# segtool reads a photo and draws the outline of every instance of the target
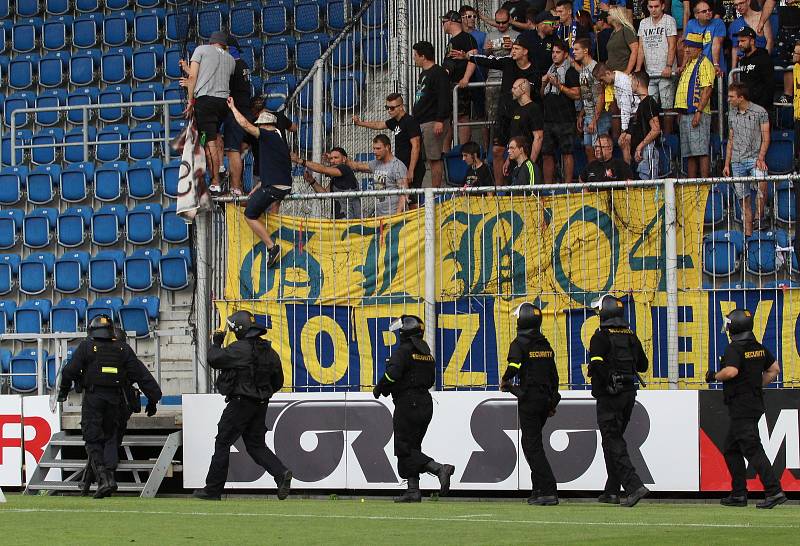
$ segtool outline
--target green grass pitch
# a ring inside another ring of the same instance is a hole
[[[558,507],[531,507],[520,501],[427,500],[415,505],[395,505],[389,498],[344,500],[324,500],[291,498],[283,502],[270,498],[229,498],[217,503],[184,498],[142,499],[122,496],[101,500],[68,496],[25,496],[14,494],[0,508],[0,525],[6,544],[231,544],[558,544],[590,541],[594,544],[648,543],[653,544],[788,544],[800,537],[800,511],[794,501],[769,511],[756,510],[753,500],[748,508],[724,508],[712,503],[674,503],[644,500],[633,510],[587,502],[564,502]]]

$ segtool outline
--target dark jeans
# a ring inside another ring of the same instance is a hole
[[[781,491],[780,484],[762,446],[758,430],[759,416],[749,418],[731,418],[730,427],[724,443],[723,454],[731,476],[731,488],[733,496],[747,496],[747,491],[745,458],[755,470],[761,480],[767,495],[774,495]]]
[[[266,446],[265,439],[267,428],[265,419],[268,407],[268,401],[260,402],[243,397],[231,398],[224,411],[218,424],[218,432],[215,443],[215,451],[213,455],[206,480],[206,491],[210,494],[221,494],[227,479],[230,453],[230,448],[241,435],[247,452],[255,462],[261,466],[271,475],[276,478],[280,477],[287,469],[274,453]]]
[[[82,402],[81,427],[86,449],[90,463],[95,467],[102,466],[109,470],[115,470],[118,464],[118,440],[120,420],[125,411],[124,400],[120,389],[96,387],[93,391],[89,390],[85,391]]]
[[[402,479],[418,478],[420,473],[424,472],[425,466],[434,459],[421,452],[421,445],[432,417],[433,410],[431,395],[427,392],[416,394],[407,394],[398,399],[394,399],[395,409],[393,417],[394,443],[395,454],[398,459],[398,474]]]
[[[555,496],[557,492],[557,484],[543,446],[542,430],[549,415],[549,400],[545,397],[533,397],[529,399],[524,398],[519,401],[518,410],[522,436],[521,440],[523,452],[531,469],[532,491],[540,490],[542,496]]]
[[[633,466],[628,454],[626,442],[623,436],[629,422],[635,402],[636,394],[634,390],[616,395],[602,396],[598,398],[596,406],[598,427],[601,433],[604,456],[608,477],[604,490],[606,494],[618,495],[621,484],[628,495],[644,485]]]

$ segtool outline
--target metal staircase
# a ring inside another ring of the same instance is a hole
[[[122,447],[126,458],[119,461],[116,475],[132,473],[133,481],[118,481],[118,492],[138,492],[140,497],[155,497],[165,476],[174,470],[173,459],[182,442],[182,432],[178,431],[163,435],[148,435],[128,434],[123,438]],[[79,484],[87,459],[61,458],[62,450],[79,448],[83,450],[84,442],[80,435],[60,432],[53,435],[49,444],[45,449],[37,468],[29,480],[24,494],[35,494],[39,491],[63,491],[80,492]],[[157,458],[138,459],[134,458],[134,451],[139,452],[147,448],[151,451],[160,448]],[[61,469],[62,481],[46,481],[47,475],[53,469]],[[91,489],[97,489],[94,484]]]

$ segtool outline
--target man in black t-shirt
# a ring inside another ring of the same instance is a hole
[[[461,146],[462,160],[467,164],[468,168],[464,186],[467,187],[486,187],[495,185],[494,179],[491,171],[486,163],[481,160],[480,153],[480,147],[475,141],[469,141]]]
[[[555,152],[560,151],[563,165],[563,183],[572,183],[573,160],[572,151],[577,134],[576,124],[577,120],[575,101],[580,99],[580,89],[579,74],[570,64],[568,47],[562,40],[553,44],[552,57],[553,64],[542,78],[542,88],[544,120],[545,124],[542,148],[545,183],[555,183]]]
[[[516,103],[512,113],[509,131],[510,136],[524,136],[532,142],[530,160],[535,163],[538,161],[543,139],[544,128],[541,107],[531,99],[531,86],[529,81],[521,78],[516,81],[512,88],[512,95]]]
[[[792,66],[795,61],[792,56],[794,45],[800,34],[800,0],[766,0],[761,11],[761,15],[756,30],[759,34],[763,34],[763,28],[773,11],[776,5],[779,5],[778,12],[778,23],[779,30],[775,42],[774,52],[779,58],[778,64],[782,66]],[[784,73],[784,94],[791,99],[793,86],[792,71],[790,70]]]
[[[543,11],[535,19],[535,29],[528,30],[521,33],[520,36],[523,40],[530,44],[531,49],[529,53],[530,58],[537,70],[544,74],[552,63],[552,46],[557,39],[555,36],[559,21],[557,17],[553,15],[548,11]]]
[[[447,72],[433,61],[435,53],[434,46],[430,42],[422,41],[412,45],[414,64],[423,70],[419,73],[412,112],[421,129],[423,149],[425,157],[430,164],[431,174],[431,182],[433,187],[440,187],[444,177],[444,170],[442,156],[444,145],[444,140],[452,113],[451,102],[452,93]]]
[[[275,119],[275,126],[284,141],[288,143],[286,136],[287,132],[297,133],[298,127],[285,115],[283,110],[279,111],[267,111],[264,106],[266,101],[264,96],[256,96],[251,99],[249,112],[252,112],[252,118],[256,119],[261,113],[266,111],[274,115]],[[260,181],[260,168],[258,139],[249,134],[245,134],[243,141],[243,149],[249,149],[253,156],[253,164],[252,171],[254,186]]]
[[[228,159],[230,178],[230,193],[237,198],[242,195],[242,182],[243,166],[242,155],[245,132],[235,120],[230,111],[224,121],[223,133],[224,137],[224,150]],[[238,43],[234,37],[228,37],[228,51],[236,62],[233,74],[230,79],[230,96],[234,98],[234,103],[239,111],[251,122],[255,119],[250,108],[251,97],[250,68],[241,57],[238,48]]]
[[[420,125],[414,117],[406,112],[402,96],[398,93],[391,93],[386,98],[385,110],[391,118],[384,121],[374,121],[362,120],[357,114],[352,117],[354,125],[380,131],[390,129],[394,135],[393,153],[405,166],[413,178],[411,184],[411,188],[421,188],[425,172],[425,166],[421,156],[422,148],[422,135]]]
[[[324,192],[350,192],[359,190],[359,184],[352,170],[347,164],[348,156],[346,151],[340,147],[333,147],[327,155],[329,166],[300,158],[297,154],[291,153],[291,162],[305,166],[304,179],[317,193]],[[343,198],[334,200],[334,219],[352,219],[360,217],[360,203],[358,198]],[[319,173],[330,177],[330,184],[326,187],[319,183],[311,173]]]
[[[443,31],[450,36],[442,63],[442,67],[448,72],[451,85],[457,84],[460,88],[457,95],[459,123],[469,121],[471,106],[471,94],[470,89],[466,87],[475,71],[475,66],[464,59],[457,59],[450,56],[451,50],[466,52],[478,49],[478,45],[473,36],[463,30],[460,13],[451,9],[441,19]],[[471,129],[467,124],[459,128],[459,142],[464,142],[470,139]],[[449,140],[446,136],[445,140],[446,146]]]
[[[632,75],[631,81],[633,93],[640,101],[627,130],[630,136],[629,143],[631,157],[641,180],[656,179],[659,174],[659,155],[655,145],[661,134],[660,117],[662,111],[659,104],[648,92],[650,78],[646,71],[639,71]]]
[[[611,137],[607,133],[599,136],[594,146],[594,150],[596,159],[588,164],[579,177],[580,183],[616,181],[629,181],[634,179],[634,175],[629,165],[622,160],[613,157],[613,142]]]

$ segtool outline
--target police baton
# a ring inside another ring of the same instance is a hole
[[[641,375],[637,372],[635,371],[634,373],[636,377],[642,388],[647,388],[647,384],[646,383],[643,379]]]

